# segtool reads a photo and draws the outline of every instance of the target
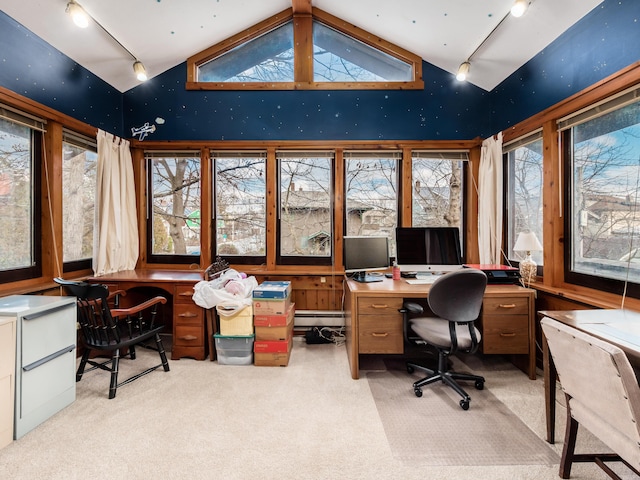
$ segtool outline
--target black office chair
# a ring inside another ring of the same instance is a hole
[[[401,311],[404,317],[405,337],[411,340],[410,328],[418,337],[413,342],[435,347],[438,353],[438,365],[435,370],[412,362],[407,362],[407,371],[412,374],[417,368],[427,372],[428,376],[413,383],[414,392],[417,397],[422,397],[422,387],[438,381],[445,383],[455,390],[462,398],[460,405],[464,410],[468,410],[470,397],[455,380],[471,381],[475,382],[475,389],[483,390],[485,379],[481,376],[454,372],[448,370],[448,357],[458,351],[472,353],[476,351],[482,336],[474,323],[479,316],[487,281],[486,274],[479,270],[469,268],[448,273],[439,278],[432,284],[427,297],[428,304],[435,317],[425,317],[409,318],[413,315],[420,315],[424,313],[422,306],[414,302],[405,302]]]
[[[164,297],[158,296],[130,308],[110,308],[115,295],[124,296],[126,292],[120,291],[109,294],[108,287],[104,285],[70,281],[55,277],[54,281],[64,287],[70,295],[77,297],[77,317],[83,342],[85,348],[76,375],[76,382],[80,381],[85,371],[87,363],[92,366],[87,372],[98,368],[111,372],[109,399],[114,399],[118,387],[131,382],[153,371],[162,366],[166,373],[170,370],[160,333],[165,326],[157,323],[158,306],[167,302]],[[135,347],[138,345],[155,350],[159,353],[161,363],[149,368],[118,383],[118,370],[121,351],[127,350],[126,356],[135,361],[136,356]],[[104,361],[96,361],[89,358],[92,352],[108,352],[111,359]],[[147,345],[146,341],[155,341],[155,346]]]

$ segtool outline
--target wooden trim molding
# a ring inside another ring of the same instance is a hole
[[[312,6],[310,0],[292,0],[293,7],[285,10],[241,32],[192,56],[187,59],[187,77],[185,85],[186,90],[347,90],[351,89],[366,90],[406,90],[410,89],[421,90],[425,88],[422,76],[422,58],[406,50]],[[412,81],[368,82],[313,82],[313,23],[314,19],[344,34],[354,38],[374,48],[411,65],[413,73]],[[286,23],[291,20],[294,24],[294,82],[199,82],[197,72],[199,66],[228,52],[237,47]]]

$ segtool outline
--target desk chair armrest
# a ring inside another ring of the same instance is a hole
[[[403,331],[404,341],[407,343],[421,344],[424,343],[419,337],[410,336],[409,317],[410,314],[415,315],[421,315],[424,311],[423,307],[419,304],[414,302],[404,302],[402,308],[398,311],[403,314]]]
[[[419,315],[423,313],[424,311],[423,307],[421,305],[414,302],[404,302],[403,305],[402,309],[399,310],[400,313],[406,314],[408,314],[406,313]]]
[[[157,296],[153,298],[135,306],[126,309],[122,308],[112,309],[111,312],[112,317],[116,318],[135,314],[140,312],[150,307],[159,303],[164,304],[168,301],[166,298],[161,296]]]

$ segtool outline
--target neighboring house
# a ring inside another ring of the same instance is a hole
[[[629,244],[629,232],[640,232],[640,218],[634,208],[634,203],[628,198],[618,197],[607,195],[589,195],[584,198],[585,206],[580,213],[579,218],[583,241],[582,246],[582,257],[587,258],[599,258],[613,260],[626,260],[629,256],[630,250],[635,247]]]

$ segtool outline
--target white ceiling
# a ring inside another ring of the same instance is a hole
[[[151,78],[183,62],[190,56],[292,6],[292,0],[77,0],[83,7],[138,59],[143,62]],[[312,5],[416,54],[429,63],[454,74],[461,62],[467,59],[508,13],[514,0],[312,0]],[[532,0],[528,11],[520,19],[508,16],[473,57],[468,81],[488,91],[492,89],[535,55],[603,0]],[[132,72],[133,59],[94,23],[84,30],[76,27],[64,10],[68,0],[0,0],[0,9],[66,55],[123,93],[139,84]]]

